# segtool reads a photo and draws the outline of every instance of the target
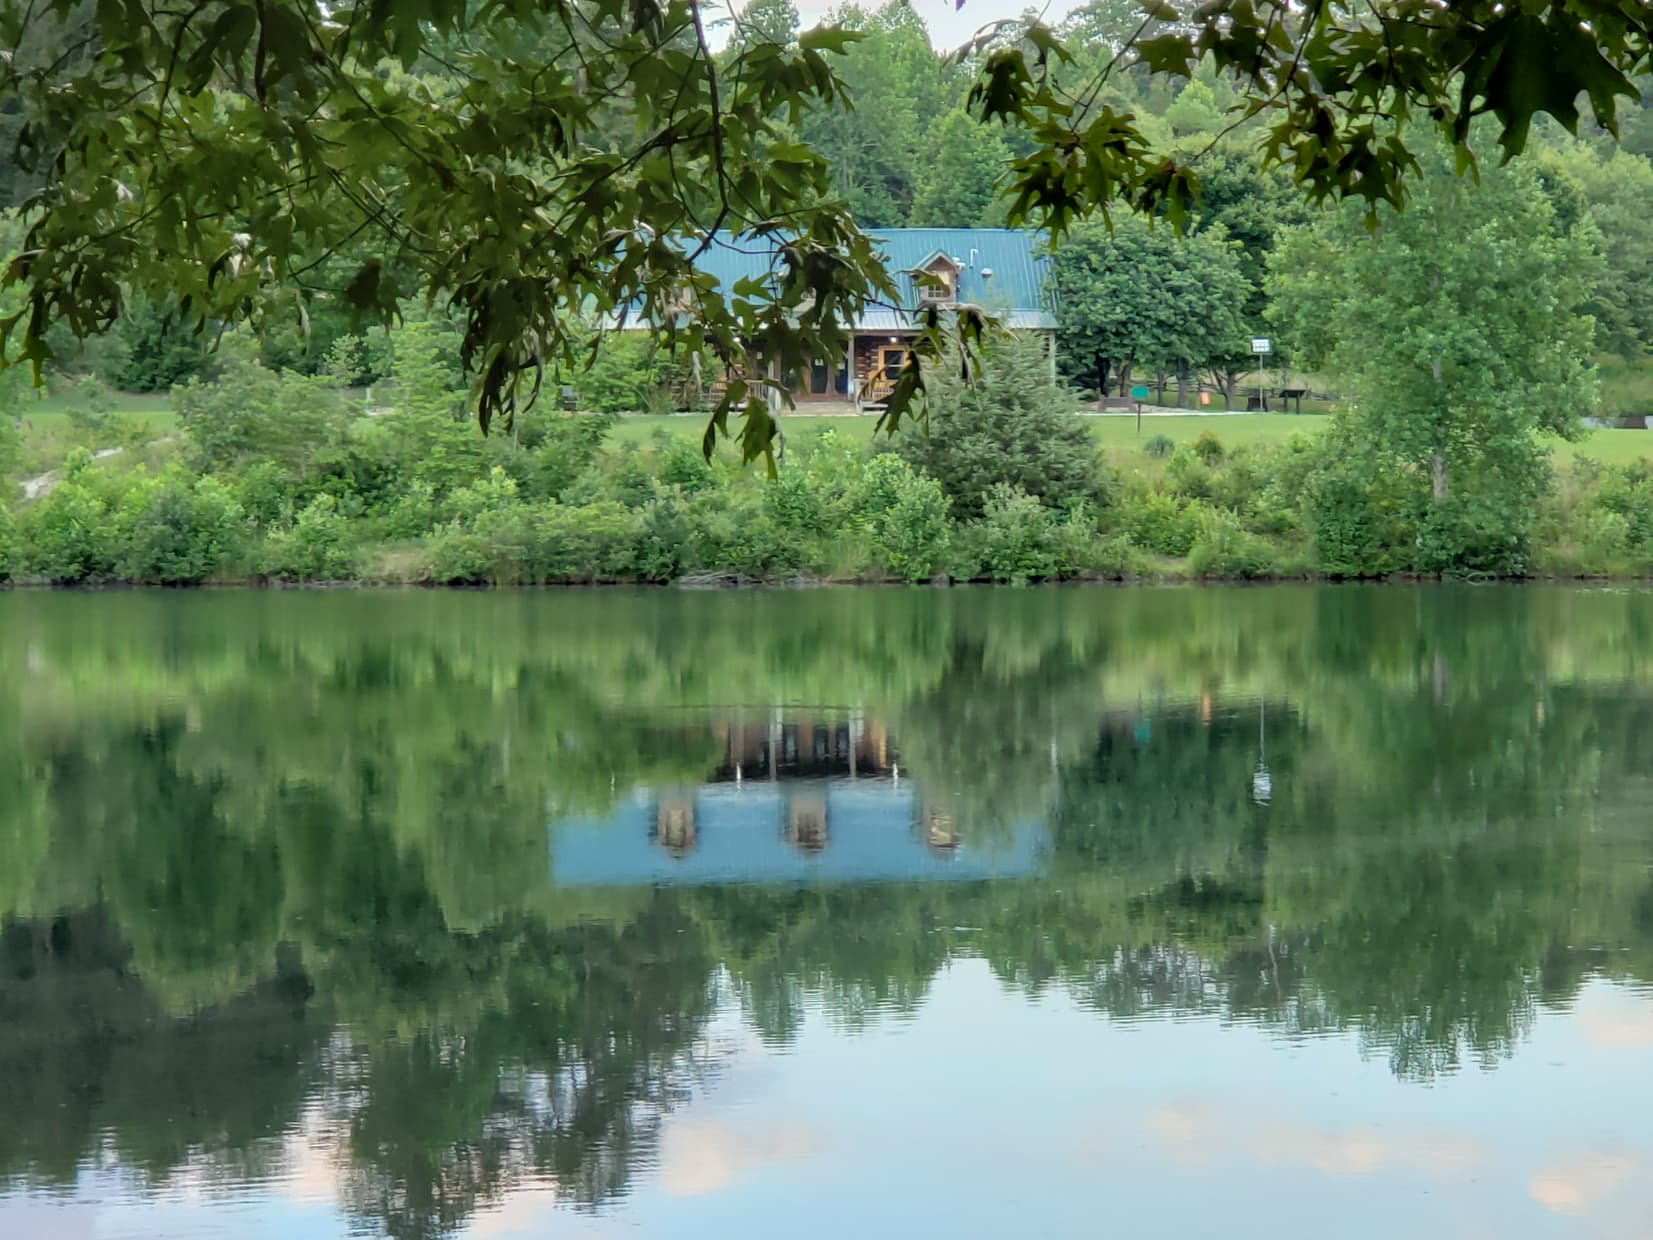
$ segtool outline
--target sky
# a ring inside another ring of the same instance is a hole
[[[967,41],[981,28],[999,20],[1018,16],[1029,8],[1043,9],[1046,22],[1053,25],[1064,15],[1081,5],[1080,0],[1000,0],[965,0],[962,9],[955,8],[955,0],[910,0],[911,6],[923,20],[930,33],[932,44],[939,48],[950,49]],[[794,0],[800,14],[801,25],[806,29],[822,21],[833,8],[839,7],[840,0]],[[860,0],[864,8],[880,8],[881,0]],[[743,6],[744,0],[735,7]]]

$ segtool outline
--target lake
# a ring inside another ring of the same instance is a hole
[[[1653,1236],[1653,592],[1633,588],[1310,587],[738,592],[0,594],[0,1236],[22,1237],[1011,1236]]]

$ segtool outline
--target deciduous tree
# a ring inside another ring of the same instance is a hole
[[[1133,365],[1148,365],[1176,373],[1184,383],[1189,372],[1231,353],[1244,328],[1240,316],[1247,292],[1236,248],[1216,226],[1180,236],[1165,223],[1154,227],[1138,219],[1120,219],[1111,227],[1093,222],[1074,228],[1056,254],[1055,277],[1062,309],[1058,339],[1071,372],[1093,376],[1100,396],[1113,378],[1126,383]]]
[[[1593,225],[1559,229],[1552,207],[1530,166],[1483,167],[1478,184],[1457,175],[1445,147],[1421,153],[1424,174],[1414,184],[1406,211],[1383,207],[1373,233],[1353,206],[1332,213],[1281,248],[1273,267],[1274,315],[1297,340],[1315,340],[1323,361],[1348,377],[1354,400],[1353,424],[1378,456],[1415,472],[1427,485],[1425,569],[1519,571],[1543,468],[1536,434],[1574,435],[1595,400],[1594,375],[1587,363],[1594,327],[1585,310],[1600,263]]]

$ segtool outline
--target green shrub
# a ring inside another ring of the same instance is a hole
[[[450,522],[433,532],[427,543],[422,572],[423,579],[435,584],[446,585],[482,584],[494,580],[499,567],[495,550],[486,537],[455,522]]]
[[[1359,457],[1345,457],[1335,450],[1327,450],[1307,483],[1305,502],[1308,526],[1313,542],[1315,563],[1320,572],[1342,577],[1377,576],[1410,569],[1416,564],[1418,494],[1416,484],[1398,473],[1382,471],[1374,463]]]
[[[953,537],[949,515],[950,501],[935,480],[915,473],[905,461],[892,453],[878,455],[865,470],[859,512],[867,527],[875,562],[892,574],[910,582],[924,581],[937,573],[946,560]]]
[[[274,373],[258,363],[248,342],[233,338],[222,348],[218,376],[210,381],[194,379],[173,390],[172,401],[182,428],[190,462],[200,473],[221,470],[243,460],[268,460],[295,474],[311,470],[318,456],[339,445],[349,416],[337,388],[328,381],[288,372]]]
[[[378,527],[381,536],[392,541],[402,541],[420,538],[443,524],[446,505],[437,495],[434,487],[427,481],[416,481],[409,484],[405,491],[379,518]]]
[[[656,493],[655,477],[649,466],[643,459],[636,444],[626,443],[616,457],[607,462],[607,470],[601,477],[601,485],[596,493],[574,497],[580,491],[577,485],[570,488],[569,502],[581,505],[606,498],[614,500],[630,508],[639,508],[651,501]]]
[[[107,370],[104,376],[110,385],[129,391],[164,391],[198,373],[207,359],[204,338],[195,333],[174,302],[157,303],[140,293],[132,294],[113,330],[120,347],[109,350],[105,360]]]
[[[15,525],[7,508],[0,503],[0,583],[11,579],[15,554]]]
[[[1210,431],[1202,431],[1194,443],[1192,450],[1196,456],[1208,466],[1213,466],[1222,462],[1226,455],[1224,446],[1216,435]]]
[[[633,567],[641,580],[656,582],[670,582],[682,576],[693,563],[694,524],[688,511],[683,493],[675,487],[662,488],[655,498],[638,511],[639,528]]]
[[[263,532],[285,523],[290,519],[294,501],[294,487],[288,475],[273,462],[257,461],[243,471],[235,487],[236,501],[255,530]]]
[[[973,534],[982,572],[995,581],[1016,582],[1053,577],[1059,568],[1058,528],[1055,515],[1035,498],[1007,484],[999,484],[990,493],[983,517],[974,525]]]
[[[619,413],[668,412],[671,401],[663,391],[673,378],[674,368],[668,355],[643,333],[610,333],[601,338],[589,368],[571,377],[581,409],[599,413]]]
[[[1278,566],[1274,552],[1267,542],[1246,530],[1235,513],[1223,508],[1205,508],[1199,513],[1196,534],[1188,555],[1189,572],[1201,577],[1257,578],[1272,575]]]
[[[1144,443],[1143,448],[1144,453],[1152,458],[1163,458],[1171,455],[1175,448],[1174,441],[1164,434],[1155,434]]]
[[[1418,567],[1425,572],[1449,576],[1465,575],[1524,576],[1530,568],[1532,515],[1530,507],[1524,511],[1509,498],[1495,493],[1455,493],[1446,503],[1429,506],[1420,525],[1418,539]]]
[[[1184,499],[1206,499],[1211,497],[1215,488],[1214,472],[1210,464],[1190,447],[1184,446],[1174,452],[1167,465],[1167,478],[1172,491]]]
[[[1575,514],[1571,529],[1574,557],[1567,570],[1571,573],[1588,576],[1607,575],[1624,572],[1634,558],[1630,522],[1620,513],[1593,506]]]
[[[1158,491],[1146,491],[1122,496],[1112,512],[1113,522],[1134,544],[1158,555],[1179,557],[1187,555],[1197,531],[1197,517],[1194,505],[1183,505],[1174,496]]]
[[[658,478],[662,484],[679,488],[683,493],[692,494],[716,487],[719,483],[718,477],[698,443],[677,435],[661,432],[663,440],[659,452]]]
[[[519,479],[527,496],[537,500],[562,498],[566,490],[598,457],[615,420],[611,416],[553,413],[533,419],[533,435],[524,435],[523,444],[526,449],[526,478]]]
[[[132,583],[171,585],[197,584],[214,576],[241,552],[246,531],[244,514],[228,487],[211,476],[191,480],[180,472],[172,471],[160,477],[140,479],[126,491],[114,515],[115,540],[119,550],[114,570],[119,578]]]
[[[1090,530],[1084,543],[1064,547],[1062,553],[1071,571],[1089,577],[1119,580],[1151,575],[1155,568],[1141,549],[1122,536],[1102,536]]]
[[[995,485],[1008,484],[1052,507],[1097,494],[1099,481],[1094,470],[1095,450],[1088,428],[1076,414],[1072,393],[1052,381],[1043,348],[1026,345],[1007,345],[989,354],[975,383],[949,378],[934,381],[928,429],[901,435],[897,450],[913,467],[938,480],[960,521],[982,516]]]
[[[590,582],[623,580],[633,574],[643,523],[640,513],[616,502],[609,501],[574,507],[552,503],[534,509],[531,515],[532,542],[523,563],[523,580],[534,582]],[[479,530],[486,535],[491,527],[486,522]],[[489,520],[498,523],[503,519],[496,515]]]
[[[1597,487],[1594,501],[1603,509],[1624,518],[1628,545],[1640,549],[1653,545],[1653,478],[1646,461],[1615,468],[1595,468]]]
[[[775,521],[765,496],[751,487],[735,491],[719,491],[700,497],[686,509],[690,526],[690,551],[682,558],[685,573],[708,571],[736,573],[759,578],[791,575],[814,565],[804,541],[780,527]]]
[[[17,525],[17,573],[59,584],[73,584],[107,577],[112,573],[118,548],[110,518],[110,504],[94,473],[89,453],[79,448],[66,461],[64,480],[20,514]]]
[[[277,532],[266,541],[262,569],[265,576],[296,581],[336,581],[349,579],[355,566],[352,522],[341,512],[335,496],[324,494],[316,497],[299,513],[291,528]]]
[[[488,476],[457,488],[448,495],[442,506],[444,517],[471,527],[485,514],[520,507],[517,484],[502,467],[495,466]]]

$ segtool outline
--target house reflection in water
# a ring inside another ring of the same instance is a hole
[[[1047,849],[1043,823],[1022,823],[985,841],[962,838],[951,812],[931,802],[901,773],[895,749],[882,727],[855,714],[776,712],[753,724],[740,719],[718,719],[712,729],[724,740],[724,760],[699,787],[640,790],[604,817],[555,821],[549,834],[554,882],[566,887],[751,882],[973,880],[1037,872]]]

